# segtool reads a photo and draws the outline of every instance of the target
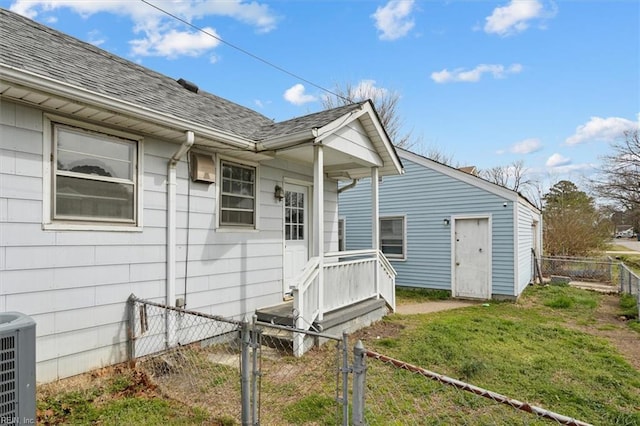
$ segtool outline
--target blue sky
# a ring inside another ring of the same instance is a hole
[[[421,154],[433,149],[453,157],[454,164],[491,168],[522,160],[529,173],[545,187],[567,177],[580,185],[599,165],[601,156],[609,152],[609,143],[629,129],[638,129],[640,117],[640,2],[636,0],[588,1],[506,0],[499,1],[317,0],[240,1],[148,0],[153,4],[193,25],[189,26],[141,1],[47,0],[0,0],[0,5],[169,76],[193,81],[202,89],[254,109],[278,121],[321,110],[323,90],[346,84],[395,93],[400,97],[397,111],[406,132],[410,131],[417,142],[412,149]],[[195,27],[203,29],[218,39],[198,31]]]

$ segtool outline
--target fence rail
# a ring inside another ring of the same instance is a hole
[[[447,377],[366,349],[359,341],[353,350],[348,349],[348,335],[334,336],[271,324],[234,320],[168,306],[136,298],[133,294],[128,303],[131,365],[142,371],[163,394],[186,405],[207,411],[215,424],[269,425],[298,424],[372,425],[381,424],[425,424],[427,418],[438,424],[467,424],[468,419],[474,419],[472,424],[536,424],[543,419],[551,419],[561,424],[582,426],[586,423]],[[303,358],[295,357],[296,333],[313,338],[318,346],[306,352]],[[456,409],[447,410],[461,417],[438,417],[443,403]],[[434,383],[441,388],[427,388],[424,383]],[[480,397],[488,398],[488,403],[478,402]]]
[[[392,369],[404,370],[417,376],[437,382],[455,389],[479,396],[494,402],[500,404],[531,414],[537,418],[552,420],[559,424],[574,426],[589,426],[589,424],[576,419],[559,414],[531,404],[517,400],[483,388],[449,377],[428,370],[360,347],[355,347],[356,354],[354,358],[357,367],[359,359],[364,363],[364,356],[371,360],[378,361]],[[511,424],[512,420],[507,419],[496,411],[495,416],[497,417],[491,420],[491,424],[501,424],[506,420],[506,424]],[[415,418],[417,419],[422,417],[425,413],[416,413]],[[359,371],[365,370],[362,368],[355,367],[354,370]],[[374,420],[365,424],[375,424]],[[398,398],[390,394],[389,398]],[[354,401],[354,407],[359,405]],[[354,409],[354,417],[356,414],[355,407]],[[354,378],[354,383],[358,380]],[[486,409],[485,413],[490,411]]]

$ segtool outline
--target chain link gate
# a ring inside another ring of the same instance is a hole
[[[260,425],[296,424],[321,419],[326,424],[349,424],[349,353],[346,334],[340,337],[273,324],[243,321],[238,321],[143,300],[131,295],[128,301],[129,335],[128,347],[130,364],[143,372],[162,393],[187,405],[203,409],[215,420],[224,424]],[[294,357],[296,340],[306,345],[308,350],[303,357]]]

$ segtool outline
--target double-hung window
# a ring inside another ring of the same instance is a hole
[[[138,159],[139,141],[109,134],[79,128],[55,123],[52,126],[53,139],[52,160],[52,202],[51,215],[53,220],[71,223],[86,223],[126,225],[136,225],[138,204]]]
[[[405,216],[395,216],[393,217],[388,217],[380,218],[380,248],[387,258],[394,259],[406,259],[406,244],[405,221]]]
[[[256,199],[256,168],[227,161],[221,161],[221,179],[222,181],[220,199],[220,226],[234,226],[255,227]]]

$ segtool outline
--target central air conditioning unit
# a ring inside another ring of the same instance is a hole
[[[36,424],[36,385],[35,362],[35,322],[30,317],[18,312],[5,312],[0,314],[0,424],[6,425],[29,424]]]

